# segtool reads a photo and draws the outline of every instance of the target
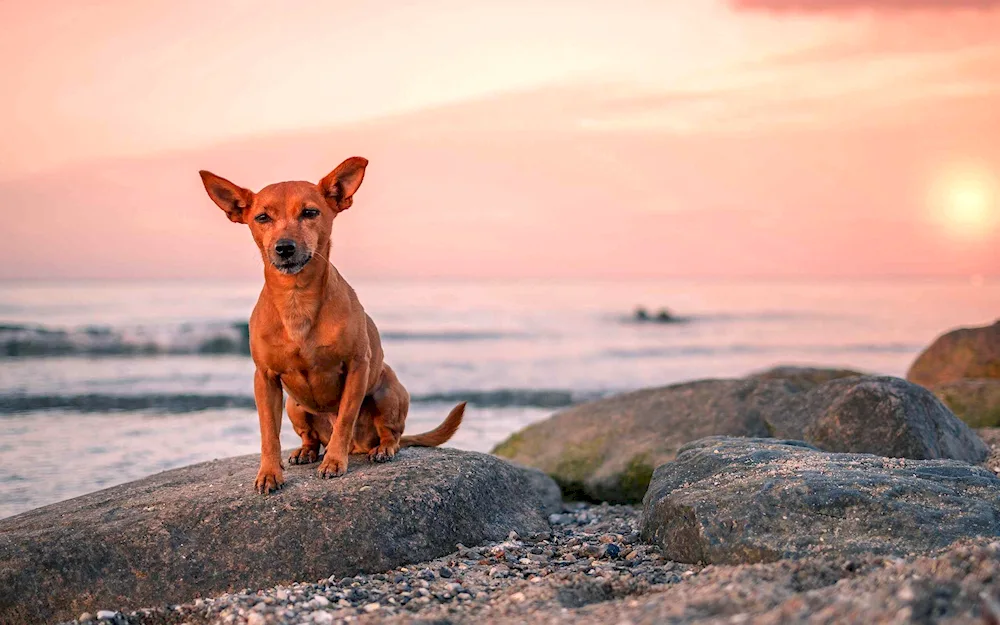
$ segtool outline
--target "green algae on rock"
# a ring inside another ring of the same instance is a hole
[[[944,403],[964,422],[971,427],[975,428],[1000,426],[1000,379],[963,379],[937,385],[931,389],[937,397]]]

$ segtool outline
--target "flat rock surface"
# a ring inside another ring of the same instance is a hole
[[[764,562],[821,555],[922,555],[961,539],[1000,536],[1000,480],[990,470],[954,461],[916,461],[861,454],[827,454],[798,441],[720,438],[707,438],[684,447],[675,461],[657,468],[643,505],[642,539],[659,546],[667,557],[676,561],[731,564]]]
[[[261,587],[298,580],[379,571],[448,554],[460,542],[471,545],[503,538],[512,530],[525,535],[549,530],[547,515],[560,507],[557,485],[539,472],[518,467],[487,455],[451,449],[404,449],[393,462],[374,466],[363,457],[352,457],[348,475],[327,481],[317,478],[314,465],[287,467],[285,489],[264,498],[252,491],[258,463],[257,455],[209,462],[175,470],[0,520],[0,623],[37,622],[64,619],[112,606],[116,609],[181,602],[247,587]]]
[[[951,331],[939,337],[917,357],[907,374],[907,380],[929,387],[966,378],[985,378],[1000,379],[1000,319],[992,325],[983,327],[963,328]]]
[[[979,438],[926,389],[897,378],[861,376],[853,371],[783,367],[743,379],[707,380],[637,391],[575,406],[514,434],[494,450],[496,454],[540,469],[554,478],[569,498],[623,503],[641,501],[655,467],[673,459],[683,444],[709,436],[775,437],[808,441],[823,449],[919,459],[951,458],[974,463],[984,461],[988,450]]]
[[[688,565],[666,560],[654,547],[637,543],[638,511],[629,506],[573,506],[556,515],[550,534],[512,537],[475,548],[462,548],[438,559],[377,573],[245,590],[167,608],[159,604],[134,612],[114,614],[110,623],[165,625],[314,623],[321,624],[523,624],[648,625],[670,623],[724,624],[745,623],[921,623],[990,624],[987,600],[994,601],[1000,590],[1000,542],[981,540],[955,544],[932,556],[899,558],[872,556],[811,558],[750,565]],[[621,548],[618,557],[609,557],[607,544]]]

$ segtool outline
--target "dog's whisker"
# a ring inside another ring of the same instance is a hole
[[[319,257],[324,260],[329,264],[332,266],[333,264],[331,260],[317,251],[313,251],[312,254]]]

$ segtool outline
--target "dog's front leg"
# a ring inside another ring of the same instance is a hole
[[[364,357],[348,364],[348,369],[339,407],[324,458],[318,469],[318,475],[325,478],[341,476],[347,472],[348,462],[348,454],[352,446],[355,426],[368,385],[369,367],[369,357]]]
[[[261,431],[261,458],[260,467],[255,482],[255,488],[259,493],[266,494],[282,487],[283,481],[280,441],[280,431],[283,394],[279,376],[257,368],[254,380],[254,391]]]

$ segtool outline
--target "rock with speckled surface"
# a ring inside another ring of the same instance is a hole
[[[287,467],[285,489],[265,497],[252,492],[259,459],[256,455],[219,460],[181,468],[0,520],[0,623],[44,622],[73,618],[81,612],[179,603],[243,588],[260,588],[288,582],[387,570],[404,564],[432,559],[454,551],[456,543],[471,545],[505,538],[512,530],[522,535],[548,531],[548,515],[559,510],[560,497],[557,485],[538,471],[522,468],[488,455],[454,450],[407,448],[392,462],[377,465],[352,456],[348,475],[327,481],[317,478],[314,465]]]
[[[927,554],[964,538],[1000,536],[1000,480],[989,470],[954,461],[940,460],[919,461],[862,454],[826,453],[799,441],[710,437],[683,447],[675,460],[656,469],[643,504],[641,534],[644,541],[659,546],[668,558],[686,563],[746,564],[812,556],[895,555]]]

